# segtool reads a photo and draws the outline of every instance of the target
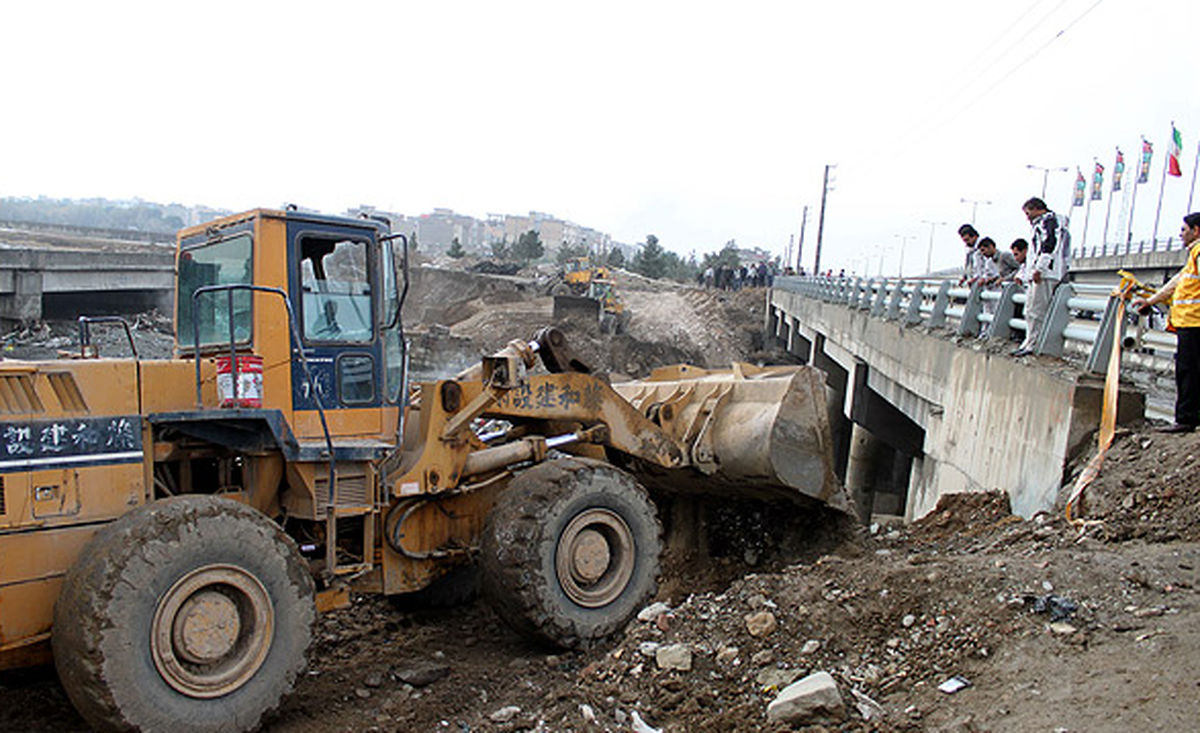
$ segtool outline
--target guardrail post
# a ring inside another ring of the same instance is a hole
[[[1019,286],[1014,282],[1009,282],[1002,288],[1000,298],[995,311],[993,321],[988,333],[988,341],[1001,341],[1009,339],[1012,331],[1010,322],[1015,315],[1015,305],[1013,297]]]
[[[872,317],[882,316],[884,304],[888,290],[888,282],[885,278],[878,282],[878,289],[872,302],[870,313]]]
[[[1093,344],[1086,363],[1086,370],[1095,373],[1104,373],[1106,369],[1114,338],[1121,338],[1123,334],[1124,324],[1118,320],[1117,313],[1121,298],[1115,294],[1110,296],[1102,316],[1096,339]]]
[[[858,309],[859,307],[860,300],[864,291],[864,279],[858,276],[854,281],[848,305],[853,309]]]
[[[1068,300],[1075,295],[1072,283],[1060,282],[1054,293],[1050,309],[1038,338],[1040,342],[1035,345],[1035,353],[1056,356],[1061,356],[1064,350],[1065,340],[1064,332],[1071,318]]]
[[[978,316],[982,310],[982,300],[981,296],[982,288],[981,284],[976,283],[971,286],[969,293],[957,331],[957,335],[974,336],[978,334],[980,326]]]
[[[904,325],[909,326],[919,324],[921,320],[921,306],[923,302],[925,282],[919,279],[915,285],[909,301],[907,310],[903,321]]]
[[[903,280],[899,280],[892,291],[887,310],[884,316],[885,320],[894,320],[899,317],[900,305],[903,297],[904,285]]]
[[[941,285],[936,295],[933,310],[930,316],[929,325],[932,328],[939,328],[945,325],[946,319],[946,311],[950,303],[949,292],[951,288],[951,284],[949,280],[944,280]]]

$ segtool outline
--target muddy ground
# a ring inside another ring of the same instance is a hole
[[[1200,603],[1196,594],[1200,578],[1200,435],[1162,435],[1142,426],[1120,432],[1097,481],[1086,494],[1088,525],[1071,526],[1056,512],[1025,521],[1011,514],[1002,493],[947,496],[934,512],[913,525],[859,528],[834,515],[749,504],[712,518],[714,557],[672,554],[664,563],[659,610],[633,622],[611,642],[586,651],[565,652],[531,646],[513,633],[479,599],[450,609],[399,607],[382,598],[356,597],[351,608],[320,618],[308,672],[266,728],[275,731],[632,731],[640,722],[663,731],[778,731],[794,729],[767,721],[766,706],[789,682],[817,670],[831,673],[845,702],[843,714],[799,729],[814,731],[1072,731],[1195,730],[1200,719]],[[625,341],[590,341],[594,357],[636,376],[652,359],[638,356],[638,341],[713,367],[728,356],[762,357],[762,290],[727,296],[681,288],[662,293],[629,287],[634,318]],[[0,730],[84,730],[49,668],[0,674]],[[500,338],[501,325],[524,325],[544,308],[533,295],[511,301],[510,321],[495,321],[497,308],[475,310],[446,327],[466,339]],[[952,695],[937,688],[955,675],[969,684]],[[590,336],[589,325],[569,325],[576,335]]]

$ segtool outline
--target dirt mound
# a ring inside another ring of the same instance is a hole
[[[1120,431],[1116,436],[1098,476],[1084,494],[1084,518],[1099,521],[1099,535],[1111,541],[1138,539],[1156,542],[1176,540],[1200,541],[1200,467],[1200,434],[1163,434],[1144,427],[1136,430]]]

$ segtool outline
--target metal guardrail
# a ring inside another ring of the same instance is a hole
[[[1080,259],[1090,257],[1118,256],[1123,255],[1162,251],[1182,250],[1188,247],[1181,238],[1171,237],[1164,239],[1143,240],[1136,242],[1119,242],[1072,248],[1072,259]]]
[[[1023,287],[1012,282],[1000,288],[966,287],[944,279],[842,278],[777,276],[772,287],[826,302],[868,311],[870,315],[911,327],[946,328],[963,337],[978,337],[990,342],[1006,342],[1015,334],[1024,334],[1029,326],[1016,312],[1027,301]],[[1082,357],[1087,371],[1099,373],[1105,372],[1115,332],[1121,335],[1129,359],[1144,368],[1168,369],[1175,350],[1175,335],[1149,325],[1146,318],[1130,315],[1124,324],[1117,324],[1118,301],[1111,286],[1063,282],[1056,288],[1044,330],[1033,350],[1035,354]]]

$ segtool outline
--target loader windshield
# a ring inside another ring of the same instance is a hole
[[[230,238],[185,249],[179,254],[177,302],[177,342],[180,348],[193,348],[193,318],[198,319],[200,347],[228,344],[230,336],[230,321],[232,317],[234,338],[239,343],[248,341],[251,335],[251,292],[242,290],[233,292],[233,307],[231,312],[227,293],[218,292],[200,295],[194,314],[192,294],[200,287],[240,283],[252,284],[252,241],[249,234],[242,234]]]

